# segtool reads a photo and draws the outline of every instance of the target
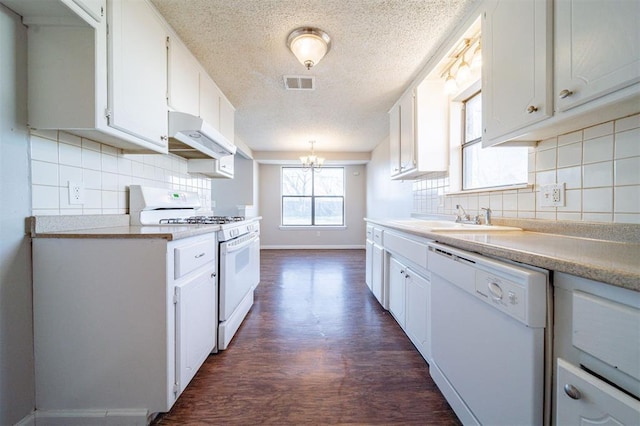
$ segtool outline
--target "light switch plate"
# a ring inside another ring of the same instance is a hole
[[[563,207],[565,204],[565,183],[557,183],[541,186],[540,192],[541,200],[540,205],[543,207]]]

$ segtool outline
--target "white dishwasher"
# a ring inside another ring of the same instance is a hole
[[[429,245],[428,262],[431,273],[432,321],[432,362],[430,366],[430,374],[463,424],[506,425],[539,425],[548,423],[549,385],[545,370],[545,328],[547,320],[547,303],[548,271],[496,260],[435,243]]]

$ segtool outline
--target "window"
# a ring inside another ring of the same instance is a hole
[[[281,180],[282,188],[282,226],[344,226],[344,168],[338,167],[324,167],[318,171],[297,167],[283,167]]]
[[[486,188],[522,184],[527,184],[528,164],[528,148],[519,146],[506,146],[482,148],[482,123],[481,92],[478,92],[463,102],[463,133],[462,156],[463,190]]]

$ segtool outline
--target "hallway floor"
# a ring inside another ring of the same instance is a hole
[[[157,425],[193,425],[210,424],[233,425],[272,424],[380,424],[459,425],[459,421],[429,376],[428,366],[390,314],[380,306],[364,282],[365,250],[262,250],[261,255],[261,284],[257,287],[255,304],[228,349],[210,356],[169,413],[159,416],[153,423]]]

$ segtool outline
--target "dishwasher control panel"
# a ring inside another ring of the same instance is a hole
[[[523,321],[526,321],[526,292],[524,286],[483,270],[476,270],[475,288],[477,296],[487,299],[494,307],[511,315]]]

